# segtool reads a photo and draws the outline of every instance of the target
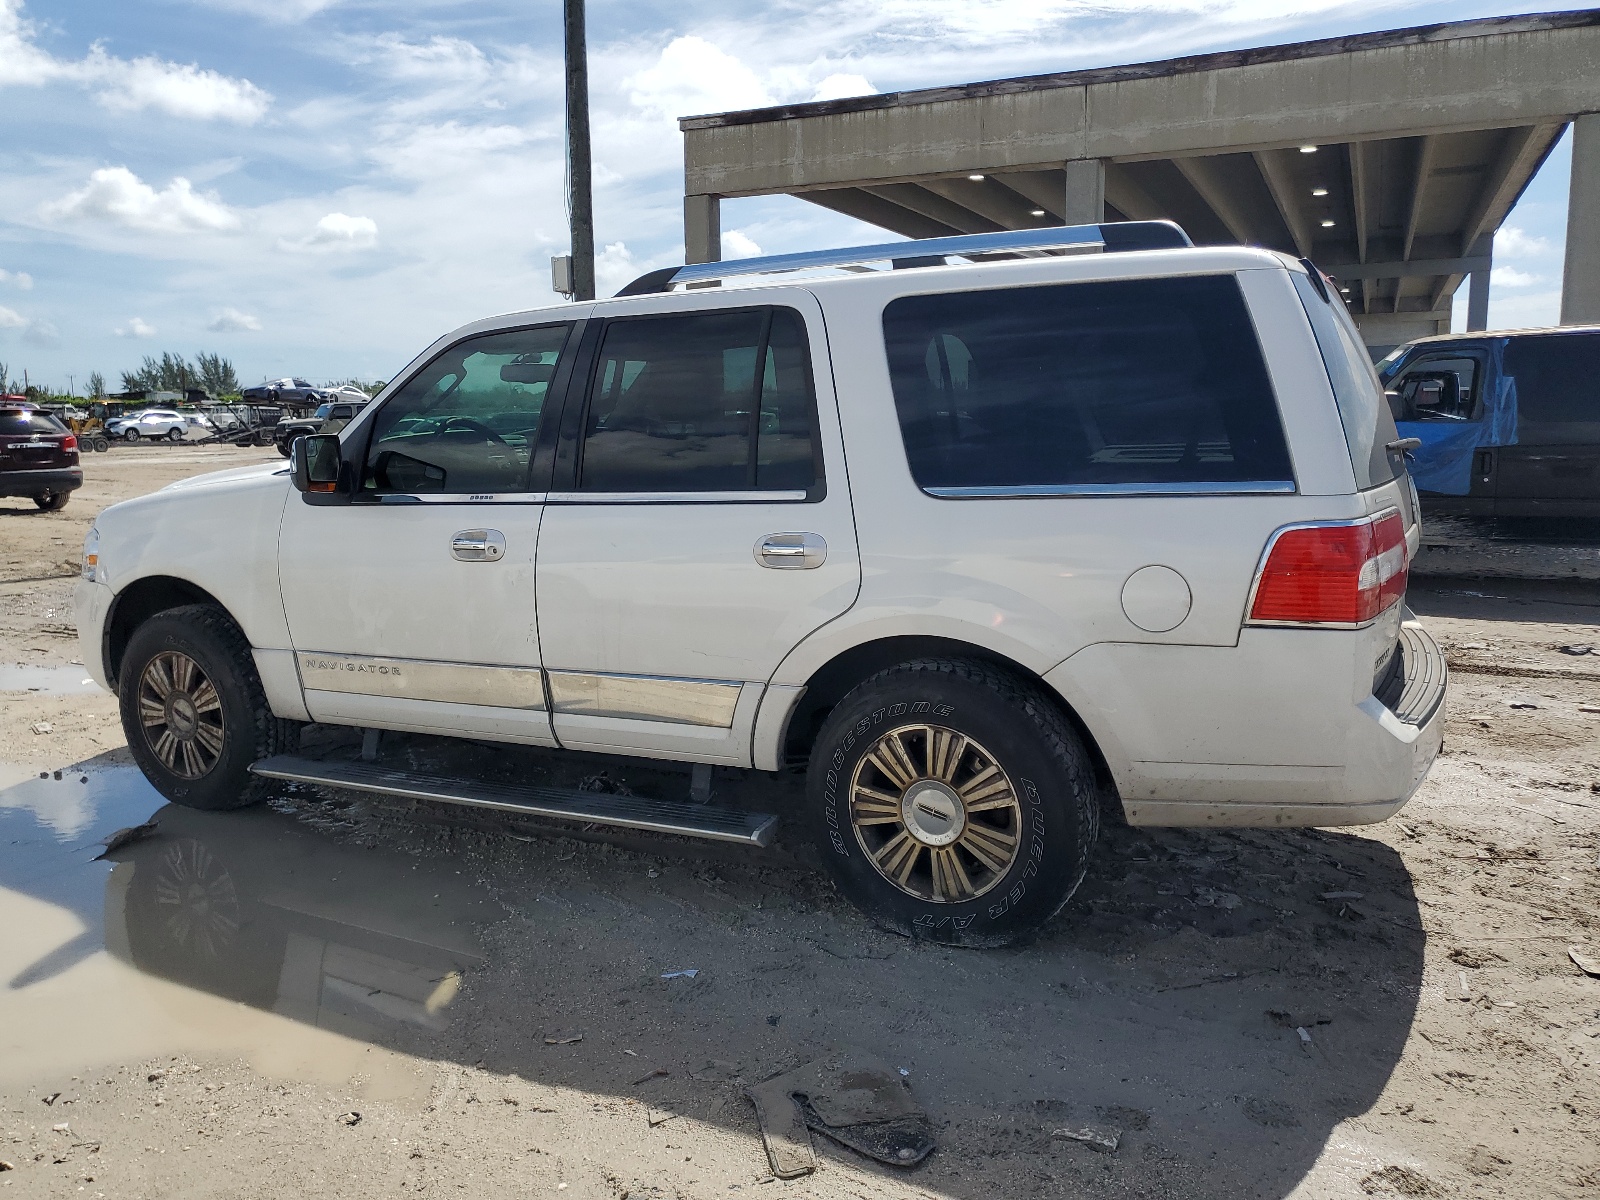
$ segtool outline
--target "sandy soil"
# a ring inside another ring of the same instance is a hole
[[[0,501],[0,664],[62,670],[1,675],[0,876],[0,1176],[0,1196],[223,1197],[549,1194],[575,1198],[1120,1196],[1127,1197],[1600,1196],[1600,983],[1573,965],[1568,947],[1600,960],[1600,713],[1600,656],[1564,654],[1559,647],[1600,642],[1600,599],[1592,585],[1418,580],[1411,594],[1455,664],[1445,751],[1414,803],[1385,825],[1349,831],[1108,831],[1086,886],[1040,939],[1005,952],[950,951],[881,934],[835,896],[791,819],[773,850],[753,852],[636,836],[619,842],[517,822],[300,793],[248,812],[214,816],[165,807],[128,763],[112,698],[77,687],[69,599],[82,535],[97,508],[192,472],[274,457],[267,452],[154,447],[87,457],[88,484],[59,515]],[[836,1048],[859,1047],[900,1067],[937,1124],[938,1151],[911,1172],[881,1166],[818,1139],[819,1172],[800,1181],[771,1181],[745,1086]],[[610,761],[386,738],[391,760],[430,763],[466,752],[506,778],[563,781],[602,769],[642,793],[681,793],[686,775]],[[798,779],[720,771],[719,799],[789,814],[801,803]],[[95,863],[100,838],[155,814],[157,834]],[[1051,1135],[1085,1125],[1121,1134],[1114,1153]]]

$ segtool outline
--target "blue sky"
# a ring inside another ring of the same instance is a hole
[[[0,0],[0,363],[63,388],[99,369],[111,382],[147,353],[214,351],[232,358],[246,383],[272,376],[389,378],[436,335],[476,317],[550,303],[548,257],[565,251],[559,0]],[[1341,3],[1324,0],[785,0],[761,5],[714,0],[589,2],[599,281],[604,295],[647,268],[681,261],[681,115],[1131,61],[1550,7],[1546,5]],[[1491,324],[1548,324],[1557,318],[1569,157],[1563,144],[1535,180],[1497,243]],[[726,256],[881,239],[881,232],[788,198],[725,202]]]

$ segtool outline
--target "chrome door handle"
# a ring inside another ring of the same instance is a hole
[[[454,558],[467,562],[496,561],[505,555],[505,539],[500,531],[489,529],[475,529],[456,532],[451,541],[451,551]]]
[[[826,542],[820,535],[809,533],[775,533],[762,538],[754,548],[755,559],[763,566],[776,569],[810,569],[821,566],[825,562],[827,550]]]

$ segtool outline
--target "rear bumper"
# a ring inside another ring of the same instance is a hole
[[[14,497],[21,496],[33,496],[46,492],[68,492],[79,489],[84,481],[81,467],[30,470],[11,470],[0,472],[0,496]]]
[[[1367,690],[1351,687],[1351,643],[1336,633],[1311,630],[1245,630],[1237,647],[1090,646],[1046,677],[1081,714],[1107,758],[1130,824],[1173,826],[1330,826],[1380,822],[1402,807],[1420,786],[1442,743],[1447,674],[1442,653],[1421,624],[1409,616],[1400,627],[1405,680],[1390,708]]]

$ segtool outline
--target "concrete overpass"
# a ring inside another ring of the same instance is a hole
[[[1250,242],[1310,258],[1340,281],[1369,345],[1375,349],[1449,329],[1453,294],[1469,278],[1469,328],[1485,327],[1493,235],[1567,125],[1575,125],[1562,321],[1600,323],[1600,9],[1484,19],[1130,65],[685,118],[685,255],[690,263],[719,259],[721,198],[789,194],[911,238],[1124,219],[1174,218],[1200,243]]]

